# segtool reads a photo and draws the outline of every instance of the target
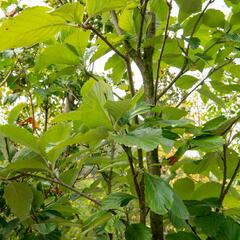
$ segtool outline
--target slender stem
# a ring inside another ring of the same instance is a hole
[[[5,146],[6,150],[9,163],[11,163],[11,160],[9,148],[8,140],[5,136],[4,138]]]
[[[22,173],[19,175],[15,176],[11,178],[6,178],[8,179],[1,178],[1,180],[9,181],[11,180],[15,180],[22,177],[27,176],[39,179],[50,182],[61,185],[62,186],[70,190],[87,199],[99,206],[101,206],[101,203],[95,199],[94,199],[86,194],[81,192],[75,188],[67,184],[66,184],[60,180],[37,175],[29,173]]]
[[[13,70],[9,71],[0,84],[0,88],[6,83],[9,77],[12,73],[12,71]]]
[[[141,20],[140,29],[138,41],[137,48],[137,52],[140,57],[141,53],[141,47],[143,35],[143,31],[145,18],[147,7],[149,0],[145,0],[142,5],[141,8],[141,17],[142,15]]]
[[[34,135],[35,129],[35,113],[33,101],[31,92],[29,92],[29,96],[31,109],[32,113],[32,132]]]
[[[197,238],[197,239],[201,240],[201,239],[198,235],[196,230],[195,227],[194,227],[190,224],[188,220],[186,220],[187,225],[188,225],[193,233]]]
[[[185,62],[178,74],[176,76],[162,92],[157,96],[156,101],[157,101],[168,92],[168,91],[174,84],[187,70],[186,67],[187,69],[187,61],[185,61]]]
[[[214,68],[214,67],[209,71],[206,77],[202,79],[199,83],[188,92],[176,106],[177,107],[179,107],[189,96],[203,84],[211,75],[220,69],[229,64],[234,60],[232,59],[229,60],[223,64],[219,66]]]
[[[113,43],[110,43],[106,37],[101,34],[103,33],[101,33],[91,25],[86,25],[82,24],[82,28],[86,30],[91,30],[93,32],[108,45],[113,51],[126,61],[127,61],[127,60],[126,56],[121,53],[116,47],[111,44]]]
[[[132,74],[131,61],[129,56],[127,56],[126,66],[127,66],[128,79],[130,90],[132,97],[135,95],[134,83]]]
[[[219,200],[220,204],[221,207],[222,202],[222,198],[224,191],[227,180],[227,158],[226,156],[227,146],[225,143],[223,146],[223,155],[222,159],[223,163],[223,179],[221,189]]]
[[[154,93],[155,101],[155,105],[157,102],[157,98],[158,84],[160,71],[162,58],[163,56],[164,51],[167,39],[168,39],[168,31],[170,19],[172,7],[172,0],[168,3],[167,1],[168,7],[168,13],[167,20],[164,32],[163,39],[162,48],[161,46],[160,54],[157,64],[157,68],[155,84],[155,95]]]
[[[167,92],[181,76],[189,70],[188,66],[189,58],[190,43],[189,41],[185,51],[183,52],[185,55],[185,60],[183,65],[180,71],[170,84],[164,89],[160,95],[156,97],[156,101],[158,101],[161,97],[167,93]],[[190,40],[193,37],[196,31],[201,19],[206,11],[210,4],[214,2],[216,0],[209,0],[209,1],[205,7],[200,14],[198,18],[193,27],[193,29],[190,36]]]
[[[44,125],[44,132],[46,132],[48,128],[48,113],[49,109],[48,102],[48,96],[45,104],[44,113],[45,111]]]
[[[223,193],[219,201],[220,202],[220,206],[221,206],[223,202],[225,197],[229,191],[232,185],[232,184],[236,177],[240,168],[240,158],[238,162],[238,163],[230,180],[228,184],[227,185],[227,186],[223,192]]]
[[[124,150],[127,155],[129,163],[130,168],[133,178],[135,188],[138,198],[140,198],[140,193],[141,195],[139,185],[137,179],[137,174],[134,167],[133,162],[133,158],[131,150],[132,149],[124,145],[122,145],[123,150]]]

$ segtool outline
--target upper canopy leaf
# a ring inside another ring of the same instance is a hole
[[[53,16],[47,13],[50,9],[45,7],[32,7],[34,8],[29,8],[25,10],[17,16],[13,18],[9,18],[8,20],[4,21],[0,29],[0,51],[13,48],[23,47],[27,47],[32,46],[38,43],[43,42],[53,37],[59,31],[66,27],[65,22],[63,18],[57,16]]]

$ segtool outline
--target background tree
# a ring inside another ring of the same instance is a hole
[[[212,8],[214,0],[203,1],[199,0],[120,0],[106,0],[62,1],[47,1],[47,7],[40,6],[31,8],[21,6],[15,1],[4,1],[1,6],[7,14],[0,28],[0,42],[1,58],[0,65],[2,97],[2,113],[4,118],[0,127],[1,170],[0,206],[1,210],[0,233],[1,239],[138,239],[168,240],[183,239],[240,240],[238,174],[240,167],[238,121],[240,117],[238,111],[239,103],[239,25],[240,3],[234,0],[225,0],[226,8],[230,12],[227,16],[222,11]],[[100,60],[106,60],[104,74],[98,74],[93,70]],[[143,84],[138,89],[134,75],[137,68],[140,72]],[[17,7],[9,13],[8,6],[14,3]],[[119,90],[125,91],[119,96]]]

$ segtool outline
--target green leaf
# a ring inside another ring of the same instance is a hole
[[[64,147],[55,149],[54,147],[58,145],[65,140],[70,137],[70,134],[72,129],[72,125],[69,123],[60,123],[55,125],[50,128],[39,138],[38,143],[42,153],[49,161],[54,162],[60,155],[63,151],[65,146]]]
[[[168,7],[166,1],[162,0],[150,0],[149,2],[151,11],[155,13],[158,18],[162,21],[166,20],[168,12]]]
[[[94,82],[93,86],[89,87],[91,88],[83,94],[83,102],[78,110],[81,111],[81,119],[82,121],[87,127],[92,128],[101,127],[105,127],[108,129],[112,129],[112,124],[109,117],[107,112],[104,106],[107,101],[108,100],[112,100],[112,93],[109,86],[105,83],[101,81],[102,82]],[[88,84],[87,82],[84,86]]]
[[[37,70],[41,70],[43,68],[53,64],[73,65],[75,65],[79,64],[79,58],[74,51],[71,50],[67,45],[63,44],[57,44],[48,47],[44,49],[42,53],[39,55],[36,61],[36,66]],[[61,53],[61,54],[58,53],[62,52]]]
[[[33,229],[34,229],[41,234],[45,235],[50,233],[56,229],[56,224],[52,223],[39,223],[41,224],[37,224],[33,225]]]
[[[125,113],[131,108],[130,101],[128,100],[121,100],[119,101],[107,101],[105,105],[104,106],[113,117],[117,120],[121,117],[122,117],[124,113]]]
[[[126,240],[131,240],[135,239],[142,240],[151,240],[152,238],[151,230],[143,224],[141,223],[137,224],[132,224],[128,225],[126,229],[125,236]]]
[[[194,221],[199,229],[200,228],[203,232],[205,234],[210,237],[216,237],[217,233],[219,230],[221,226],[221,225],[224,221],[224,217],[222,214],[211,212],[209,215],[197,217],[194,220]]]
[[[165,181],[160,178],[156,176],[153,176],[145,172],[144,177],[145,191],[146,201],[148,205],[152,211],[161,215],[166,214],[168,211],[172,206],[174,199],[174,194],[170,187]]]
[[[180,11],[182,11],[186,13],[190,14],[198,12],[200,12],[202,8],[202,4],[201,0],[180,0],[176,1],[178,2],[180,9]]]
[[[176,81],[175,85],[180,88],[183,89],[187,89],[191,88],[194,84],[198,82],[198,79],[196,77],[189,75],[185,75],[181,77]]]
[[[221,224],[220,231],[218,233],[216,238],[220,240],[239,240],[240,238],[240,227],[239,223],[235,222],[234,220],[229,217],[228,216],[222,225]]]
[[[166,236],[166,240],[199,240],[199,238],[195,235],[193,233],[180,231],[181,232],[175,233],[171,233]]]
[[[173,143],[174,142],[163,138],[162,135],[162,131],[160,128],[158,129],[148,127],[146,128],[140,128],[128,133],[129,134],[114,136],[113,138],[117,143],[126,145],[127,146],[136,146],[140,149],[142,149],[146,151],[150,151],[156,148],[159,144],[163,144],[163,145],[167,144],[170,148]]]
[[[159,105],[153,108],[152,107],[152,111],[159,113],[160,113],[163,120],[177,120],[187,115],[187,112],[185,110],[169,106],[159,106]]]
[[[219,198],[221,189],[221,184],[214,182],[208,182],[206,183],[200,184],[200,186],[196,188],[195,192],[193,194],[193,199],[200,200],[210,198]]]
[[[97,144],[104,139],[106,139],[108,135],[108,133],[106,129],[102,127],[100,127],[98,128],[89,130],[88,132],[84,133],[78,133],[63,141],[56,145],[52,148],[50,150],[47,154],[48,158],[51,159],[57,159],[57,158],[59,155],[59,151],[61,152],[67,146],[75,144],[89,144],[90,148],[92,148]]]
[[[83,20],[84,10],[84,6],[77,2],[75,3],[67,3],[62,6],[58,8],[50,14],[54,16],[59,16],[63,18],[66,21],[70,22],[81,23]]]
[[[1,34],[0,43],[0,51],[12,48],[24,47],[28,47],[38,43],[43,42],[53,37],[56,33],[60,31],[66,27],[64,19],[57,16],[53,16],[47,13],[50,9],[45,7],[35,7],[31,8],[28,8],[15,17],[7,19],[0,28],[0,36]]]
[[[122,78],[125,71],[126,65],[125,67],[125,62],[116,54],[113,55],[113,56],[109,58],[105,65],[105,70],[113,69],[112,70],[112,71],[111,75],[110,75],[112,79],[116,84],[120,82]]]
[[[83,57],[84,55],[89,42],[90,35],[90,31],[84,31],[80,29],[78,29],[75,31],[67,37],[65,38],[64,43],[73,46],[77,51],[80,56]]]
[[[31,170],[35,171],[38,170],[48,171],[48,167],[45,162],[43,158],[38,154],[34,152],[27,148],[22,148],[24,149],[19,150],[14,156],[11,163],[8,165],[6,169],[8,170],[12,170],[16,171],[21,170]]]
[[[13,182],[7,185],[4,190],[4,196],[8,205],[11,209],[12,212],[18,217],[23,220],[28,217],[29,213],[30,215],[31,206],[33,199],[33,194],[31,190],[31,188],[27,183]]]
[[[178,195],[174,193],[173,198],[174,198],[170,211],[171,209],[171,213],[180,219],[189,219],[189,213],[186,207],[183,202],[178,196]]]
[[[203,84],[201,89],[197,91],[199,92],[199,93],[203,95],[209,99],[210,99],[215,102],[220,106],[224,108],[225,108],[225,103],[221,100],[223,99],[218,98],[215,94],[213,94],[205,84]]]
[[[82,234],[85,234],[91,230],[104,224],[112,217],[110,212],[104,211],[101,210],[96,212],[85,221],[84,220],[83,226],[83,230]]]
[[[199,149],[203,151],[214,151],[218,149],[223,146],[224,142],[224,139],[220,136],[199,136],[189,141],[190,145],[196,149]]]
[[[102,207],[105,210],[113,209],[117,209],[117,208],[126,206],[129,202],[135,198],[135,197],[129,194],[125,193],[115,192],[117,193],[112,193],[109,195],[103,200]]]
[[[98,13],[101,13],[112,10],[124,7],[127,5],[127,0],[113,0],[115,1],[109,0],[87,0],[86,3],[87,7],[87,11],[89,15],[90,16],[94,15]]]
[[[25,103],[21,103],[17,105],[10,111],[10,112],[8,116],[8,124],[12,124],[17,120],[19,115],[24,108],[25,108],[27,104]]]
[[[38,153],[39,151],[38,145],[37,142],[37,138],[30,133],[30,132],[23,128],[18,127],[13,125],[4,125],[0,126],[0,133],[4,135],[6,137],[10,138],[11,140],[23,145]]]
[[[215,27],[219,27],[224,28],[225,22],[225,18],[224,13],[219,10],[213,9],[208,9],[203,16],[203,24],[205,24],[207,26],[215,28]]]
[[[191,179],[186,177],[187,178],[183,178],[179,179],[174,183],[173,188],[177,195],[181,197],[182,199],[186,200],[191,199],[191,196],[195,188],[194,183]]]

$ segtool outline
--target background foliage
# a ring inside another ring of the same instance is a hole
[[[1,19],[0,34],[1,113],[0,138],[0,239],[99,239],[208,240],[240,240],[239,173],[240,165],[239,132],[239,82],[240,4],[238,0],[225,0],[227,14],[212,7],[215,0],[144,0],[86,0],[80,1],[54,0],[46,1],[46,6],[27,7],[14,0],[2,0],[0,4],[6,16]],[[104,72],[95,71],[103,61],[105,66]]]

